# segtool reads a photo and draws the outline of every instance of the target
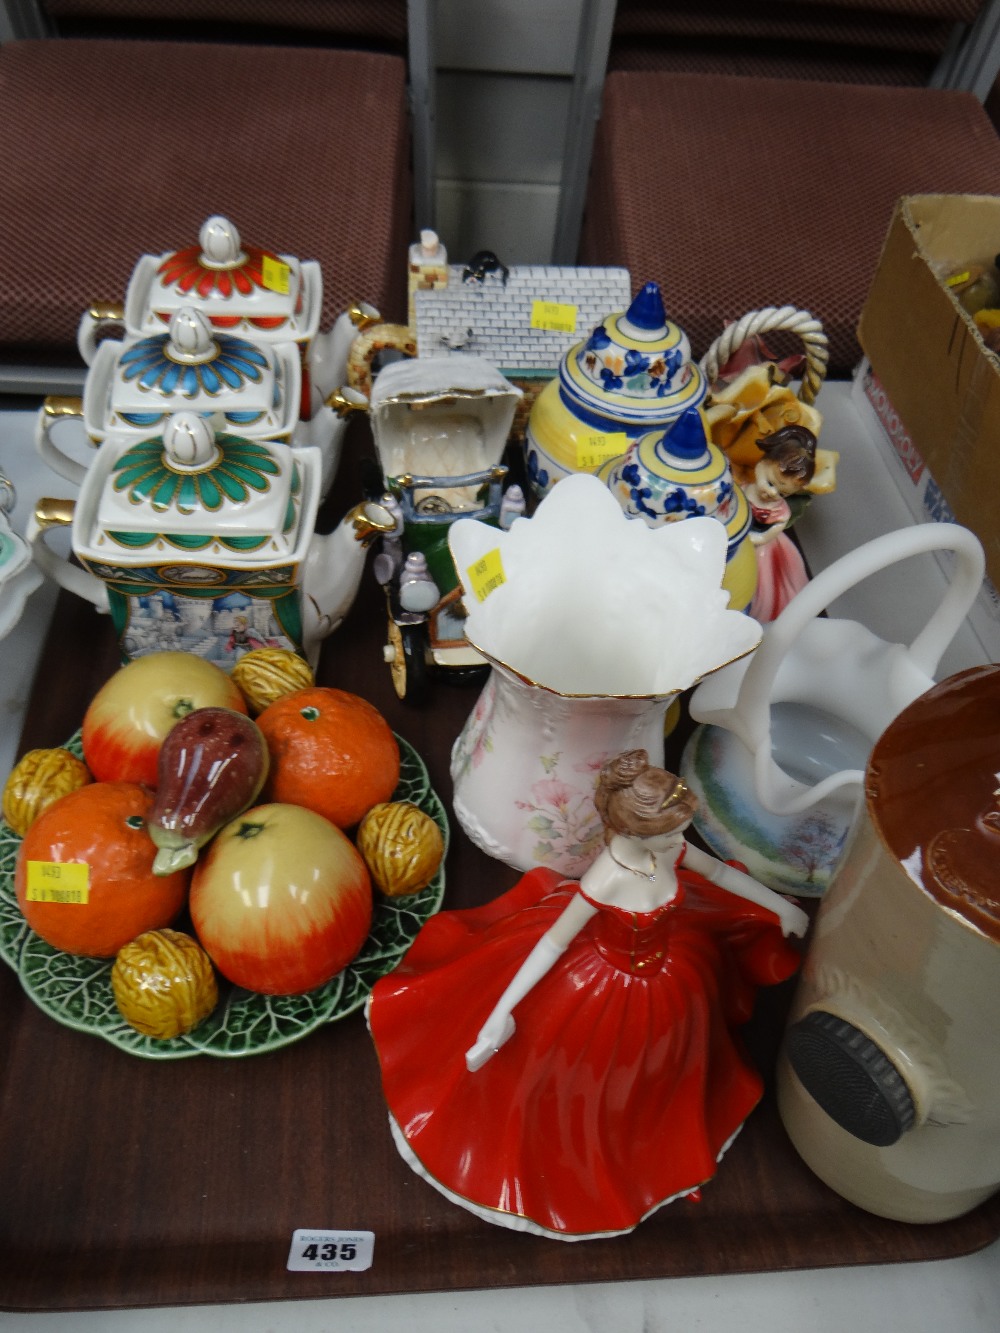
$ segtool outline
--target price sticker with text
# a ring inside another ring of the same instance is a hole
[[[535,300],[532,304],[530,327],[534,329],[570,333],[576,333],[577,307],[571,304],[565,304],[549,301]]]
[[[268,290],[281,294],[288,294],[290,287],[290,269],[288,265],[281,261],[266,255],[262,259],[262,285]]]
[[[312,1271],[325,1272],[347,1271],[354,1272],[365,1271],[372,1266],[375,1235],[369,1231],[315,1230],[295,1229],[286,1265],[287,1271],[300,1272]]]
[[[619,458],[627,452],[629,445],[628,435],[624,432],[593,433],[576,441],[576,466],[579,471],[596,470],[612,459]]]
[[[29,860],[27,864],[26,883],[26,896],[29,901],[38,902],[86,905],[89,897],[89,866],[85,863],[56,863]]]
[[[494,548],[467,568],[468,578],[477,600],[482,602],[506,580],[499,548]]]

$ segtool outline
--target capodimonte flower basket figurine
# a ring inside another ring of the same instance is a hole
[[[4,637],[19,620],[27,600],[42,580],[41,572],[32,561],[30,548],[23,538],[11,525],[9,517],[16,504],[15,488],[8,478],[0,471],[0,638]]]
[[[167,331],[179,310],[194,306],[205,316],[214,332],[266,344],[292,344],[301,362],[301,386],[295,444],[320,448],[322,456],[322,489],[325,496],[338,466],[344,422],[329,400],[335,400],[346,378],[348,355],[357,332],[380,319],[377,310],[361,302],[343,312],[326,332],[319,329],[323,297],[323,282],[320,264],[245,243],[232,220],[215,214],[203,223],[197,241],[172,252],[141,255],[129,281],[123,304],[99,302],[83,313],[78,330],[78,349],[87,366],[95,365],[100,335],[112,329],[133,338],[153,337]]]
[[[211,421],[192,411],[172,414],[161,433],[143,440],[112,435],[104,441],[85,477],[77,501],[41,499],[27,531],[38,564],[55,582],[111,613],[125,660],[169,648],[191,651],[228,669],[248,650],[265,646],[294,648],[315,666],[322,640],[339,625],[353,601],[361,578],[367,545],[394,530],[394,518],[377,503],[359,503],[328,536],[314,532],[320,498],[322,461],[319,451],[214,431]],[[54,526],[72,524],[72,550],[82,569],[46,546],[45,533]]]
[[[452,524],[448,537],[467,607],[466,637],[492,667],[487,683],[452,751],[453,808],[468,836],[486,852],[521,869],[544,865],[568,874],[580,874],[600,851],[602,830],[593,800],[597,772],[621,749],[640,747],[662,756],[665,714],[672,700],[706,674],[750,652],[760,640],[760,626],[730,607],[722,582],[726,558],[726,534],[721,524],[708,516],[652,529],[628,519],[603,482],[587,474],[568,477],[543,500],[532,518],[517,518],[506,532],[469,518]]]

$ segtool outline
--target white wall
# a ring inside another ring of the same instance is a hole
[[[454,262],[465,262],[477,249],[492,248],[507,264],[546,263],[551,257],[582,0],[436,0],[437,92],[436,188],[437,228]]]

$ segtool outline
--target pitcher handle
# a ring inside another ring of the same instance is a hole
[[[88,469],[81,463],[71,458],[52,441],[51,432],[56,422],[68,418],[83,418],[83,399],[76,396],[50,396],[45,398],[36,418],[35,439],[35,450],[55,473],[78,485],[82,484]]]
[[[31,548],[33,558],[38,567],[60,586],[92,603],[100,613],[109,612],[109,600],[106,586],[97,576],[73,564],[50,549],[45,540],[46,533],[54,527],[72,525],[74,518],[76,501],[72,500],[40,498],[26,526],[25,538]]]
[[[930,683],[942,655],[968,613],[980,589],[985,573],[985,556],[978,538],[969,530],[954,523],[932,523],[889,532],[847,553],[813,578],[765,630],[762,640],[746,667],[733,707],[725,712],[740,724],[733,728],[754,755],[755,782],[759,799],[772,813],[797,814],[844,785],[864,780],[861,770],[843,770],[804,790],[784,773],[773,760],[771,748],[771,694],[780,664],[805,627],[838,597],[869,576],[912,556],[942,550],[953,551],[958,565],[942,599],[904,654],[912,668]],[[900,699],[901,709],[910,700]]]
[[[94,302],[84,313],[79,323],[77,333],[77,345],[81,356],[86,365],[92,365],[96,353],[98,333],[112,326],[123,328],[125,320],[123,305],[119,303],[103,302]]]

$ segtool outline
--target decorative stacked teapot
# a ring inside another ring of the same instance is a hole
[[[558,377],[545,386],[532,407],[527,426],[525,444],[528,480],[538,499],[544,496],[559,479],[574,472],[598,472],[605,463],[624,454],[631,441],[655,429],[664,430],[686,410],[700,403],[707,392],[707,379],[691,357],[689,340],[680,328],[666,317],[659,286],[651,281],[637,295],[627,311],[610,314],[586,339],[568,350],[560,365]]]
[[[358,591],[367,544],[394,531],[394,518],[378,504],[358,504],[327,537],[314,532],[320,497],[321,458],[318,451],[216,432],[210,419],[186,410],[169,417],[162,435],[141,440],[112,436],[104,442],[83,481],[78,502],[41,499],[26,533],[39,567],[61,585],[111,613],[125,660],[167,648],[188,650],[228,668],[245,652],[260,646],[289,647],[302,652],[315,666],[321,640],[338,627]],[[72,523],[72,548],[83,569],[58,556],[43,540],[50,527]]]
[[[318,330],[324,294],[320,264],[244,244],[233,222],[215,214],[201,226],[198,243],[171,252],[142,255],[131,275],[123,304],[95,304],[84,313],[78,328],[78,349],[87,366],[96,365],[98,338],[111,328],[135,340],[163,334],[181,308],[194,307],[206,318],[214,334],[239,337],[258,344],[294,344],[301,363],[301,387],[294,444],[317,446],[323,454],[322,492],[327,493],[337,467],[344,423],[328,400],[337,394],[347,375],[347,357],[356,333],[381,319],[377,310],[363,302],[350,306],[325,333]]]

